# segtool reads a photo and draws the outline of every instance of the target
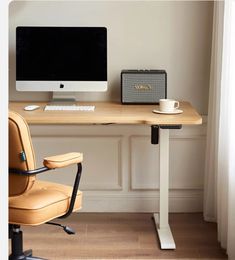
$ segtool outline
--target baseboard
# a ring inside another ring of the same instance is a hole
[[[140,193],[131,195],[129,194],[122,195],[124,194],[99,194],[93,195],[84,193],[83,202],[82,212],[134,212],[139,212],[143,213],[152,212],[159,212],[159,195],[152,194],[148,195],[144,194],[141,197]],[[180,191],[171,191],[169,197],[169,212],[202,212],[203,208],[203,190],[182,190]]]

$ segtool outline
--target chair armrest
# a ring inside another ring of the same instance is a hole
[[[31,170],[22,170],[14,168],[9,168],[9,173],[11,174],[15,174],[27,176],[35,175],[46,171],[52,170],[54,169],[50,169],[46,167],[42,167],[37,169]]]
[[[82,153],[78,153],[72,152],[74,153],[70,153],[59,155],[53,156],[44,158],[43,165],[48,168],[51,169],[60,168],[68,166],[73,164],[77,164],[82,162],[83,160],[83,155]]]
[[[74,183],[71,197],[69,207],[67,211],[64,215],[63,215],[58,218],[65,218],[69,216],[73,211],[74,206],[76,199],[77,194],[81,176],[82,170],[82,165],[81,163],[83,159],[83,154],[79,153],[69,153],[67,154],[49,157],[45,158],[43,164],[44,162],[45,167],[37,168],[39,169],[25,171],[17,169],[11,168],[9,169],[9,173],[17,174],[22,175],[28,176],[37,174],[57,168],[59,168],[67,166],[73,164],[77,163],[77,172]]]

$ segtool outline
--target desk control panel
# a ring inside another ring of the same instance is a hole
[[[155,144],[154,145],[159,143],[159,128],[164,129],[181,129],[182,127],[182,125],[152,125],[151,128],[151,144]]]

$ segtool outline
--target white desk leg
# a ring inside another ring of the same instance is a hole
[[[160,242],[161,249],[175,249],[176,247],[170,228],[168,220],[168,214],[169,202],[168,204],[169,196],[169,141],[169,129],[159,129],[160,139],[159,137],[160,151],[160,207],[159,214],[157,213],[154,214],[154,219],[156,226]]]

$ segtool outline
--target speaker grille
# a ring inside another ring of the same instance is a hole
[[[122,103],[158,103],[160,98],[166,98],[166,72],[159,73],[149,72],[148,73],[142,72],[131,73],[127,71],[122,71]]]

